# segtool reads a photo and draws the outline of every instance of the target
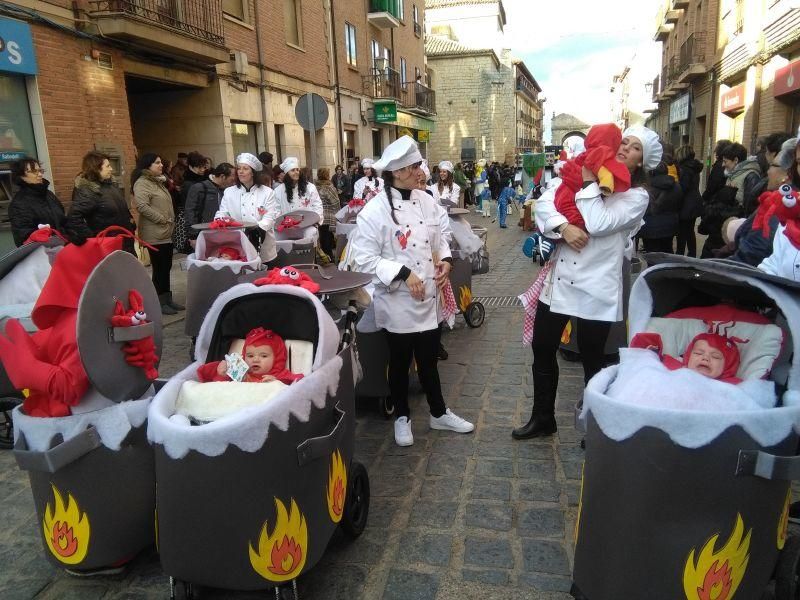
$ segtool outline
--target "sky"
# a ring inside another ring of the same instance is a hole
[[[569,113],[590,124],[611,121],[611,87],[613,76],[632,63],[637,66],[632,71],[632,95],[647,97],[644,82],[653,80],[660,68],[661,44],[653,42],[656,15],[661,4],[660,0],[618,0],[614,2],[599,2],[595,0],[558,0],[554,2],[539,0],[503,0],[507,18],[506,37],[514,55],[523,60],[542,88],[542,95],[548,99],[545,105],[545,141],[550,139],[550,123],[553,113]]]

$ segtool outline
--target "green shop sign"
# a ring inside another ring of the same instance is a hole
[[[392,102],[378,102],[374,103],[375,123],[390,123],[397,120],[397,103],[392,101]]]

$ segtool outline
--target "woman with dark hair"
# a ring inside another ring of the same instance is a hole
[[[200,153],[196,151],[191,151],[187,157],[187,169],[184,175],[184,180],[181,186],[177,204],[174,208],[176,217],[175,222],[175,228],[173,234],[173,240],[175,251],[182,253],[187,253],[191,252],[188,242],[187,231],[185,220],[185,209],[186,201],[191,190],[196,185],[208,180],[206,176],[208,159]]]
[[[624,131],[615,158],[626,166],[631,174],[631,189],[603,197],[595,175],[583,166],[583,187],[575,194],[575,203],[585,222],[586,230],[571,224],[555,207],[555,193],[562,182],[547,189],[535,204],[536,221],[540,231],[549,238],[564,239],[558,244],[550,260],[552,267],[544,283],[536,308],[533,338],[533,407],[528,423],[512,431],[513,439],[525,439],[551,435],[557,431],[555,416],[555,401],[559,378],[557,354],[563,329],[572,317],[577,320],[578,344],[586,383],[606,365],[605,346],[612,323],[623,320],[623,264],[634,252],[632,237],[639,228],[650,198],[645,187],[646,173],[661,164],[662,149],[656,133],[646,127],[634,126]]]
[[[336,224],[336,219],[335,215],[339,208],[339,195],[330,178],[330,169],[326,168],[319,168],[317,178],[317,188],[323,207],[323,221],[319,228],[320,238],[320,249],[329,257],[334,258],[335,242],[335,238],[332,230]]]
[[[233,165],[223,162],[211,170],[207,178],[201,182],[192,186],[187,196],[184,210],[186,233],[190,246],[194,247],[199,231],[192,228],[192,225],[212,222],[219,208],[224,190],[236,182],[236,172]]]
[[[44,170],[38,160],[29,156],[14,163],[11,170],[12,178],[18,189],[14,195],[8,208],[8,212],[13,238],[16,246],[21,246],[40,225],[47,225],[64,234],[66,227],[66,220],[64,208],[61,202],[49,188],[49,181],[44,178]]]
[[[342,165],[336,165],[335,169],[335,173],[332,179],[332,182],[337,191],[339,202],[339,206],[342,207],[349,202],[352,196],[352,183],[348,174],[344,173]]]
[[[140,238],[157,249],[149,253],[152,270],[152,280],[160,301],[163,314],[173,315],[186,308],[174,301],[171,290],[170,273],[172,265],[173,249],[172,237],[175,220],[171,195],[165,186],[166,178],[162,173],[163,165],[160,155],[154,153],[145,153],[139,160],[131,178],[135,204],[139,216],[138,229]]]
[[[280,166],[285,175],[283,183],[275,189],[275,197],[281,215],[300,209],[316,212],[319,216],[319,223],[323,222],[323,204],[317,189],[313,184],[308,181],[306,173],[300,169],[298,159],[294,157],[287,157]],[[303,237],[316,237],[316,232],[307,231]]]
[[[673,240],[678,232],[679,216],[683,196],[683,192],[678,182],[669,172],[670,166],[666,161],[662,160],[660,164],[649,173],[649,180],[646,188],[650,198],[644,218],[644,222],[637,236],[642,240],[645,252],[654,252],[673,253]],[[678,174],[673,161],[672,167],[674,172]],[[667,160],[672,161],[670,155]]]
[[[274,190],[282,184],[284,180],[285,175],[278,164],[277,166],[272,167],[272,174],[271,183],[270,187]]]
[[[714,152],[715,161],[710,170],[705,189],[702,195],[702,199],[704,203],[710,202],[713,197],[725,186],[727,178],[722,160],[722,151],[733,142],[729,140],[723,139],[718,141],[715,147]]]
[[[374,161],[370,158],[364,158],[361,162],[361,168],[363,172],[363,176],[359,178],[354,178],[352,198],[361,200],[368,201],[383,189],[383,180],[378,176],[374,166]]]
[[[702,202],[699,187],[699,179],[704,167],[695,157],[695,153],[691,146],[683,145],[677,151],[675,157],[678,165],[679,181],[683,195],[683,201],[680,207],[678,228],[676,253],[683,256],[686,251],[691,258],[697,257],[697,249],[695,227],[696,219],[702,215]]]
[[[438,181],[436,181],[428,188],[431,192],[435,200],[444,207],[458,207],[460,203],[460,197],[461,189],[459,185],[454,182],[453,167],[451,161],[441,161],[438,166]]]
[[[83,157],[81,173],[76,177],[72,197],[72,202],[67,222],[68,228],[81,237],[92,237],[110,226],[119,226],[132,233],[136,230],[136,225],[120,188],[113,179],[113,168],[107,155],[91,150]],[[134,254],[133,238],[126,237],[123,241],[123,249]],[[118,231],[110,235],[119,235]]]
[[[389,352],[388,381],[397,416],[394,426],[395,443],[400,446],[413,445],[408,398],[409,369],[413,358],[430,408],[429,425],[431,429],[468,433],[474,430],[474,425],[457,416],[447,408],[442,394],[437,359],[440,337],[439,323],[442,319],[440,304],[441,291],[447,283],[452,260],[447,240],[448,216],[426,191],[419,189],[422,157],[413,138],[402,136],[387,147],[375,167],[383,170],[384,182],[381,192],[369,201],[357,217],[358,226],[351,240],[351,254],[355,270],[372,275],[375,288],[372,307],[377,327],[386,330]]]

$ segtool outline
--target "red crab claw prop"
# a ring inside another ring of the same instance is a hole
[[[158,372],[155,366],[158,359],[152,335],[138,340],[133,340],[125,343],[122,348],[127,363],[144,371],[147,379],[152,381],[158,377]],[[116,327],[129,327],[148,323],[141,294],[133,288],[129,293],[129,303],[130,307],[127,311],[120,300],[116,300],[114,314],[111,318],[111,324]]]
[[[303,288],[312,293],[317,293],[321,287],[315,282],[305,273],[292,267],[275,267],[264,277],[254,281],[255,286],[272,285],[291,285]]]
[[[361,208],[365,205],[365,201],[362,199],[353,199],[348,202],[348,208],[353,209]]]
[[[215,219],[211,223],[209,227],[211,229],[220,229],[232,227],[241,227],[243,224],[229,217],[223,217]]]
[[[281,232],[287,229],[294,228],[302,222],[290,216],[285,216],[281,222],[277,227],[277,231]]]
[[[58,237],[64,241],[68,242],[67,238],[65,237],[59,232],[48,225],[44,225],[40,224],[36,231],[32,232],[23,244],[36,243],[45,243],[53,236]]]

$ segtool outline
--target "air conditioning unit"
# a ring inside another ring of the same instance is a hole
[[[238,79],[243,80],[247,78],[248,64],[248,57],[246,53],[242,51],[235,51],[231,54],[231,58],[233,65],[234,74]]]

